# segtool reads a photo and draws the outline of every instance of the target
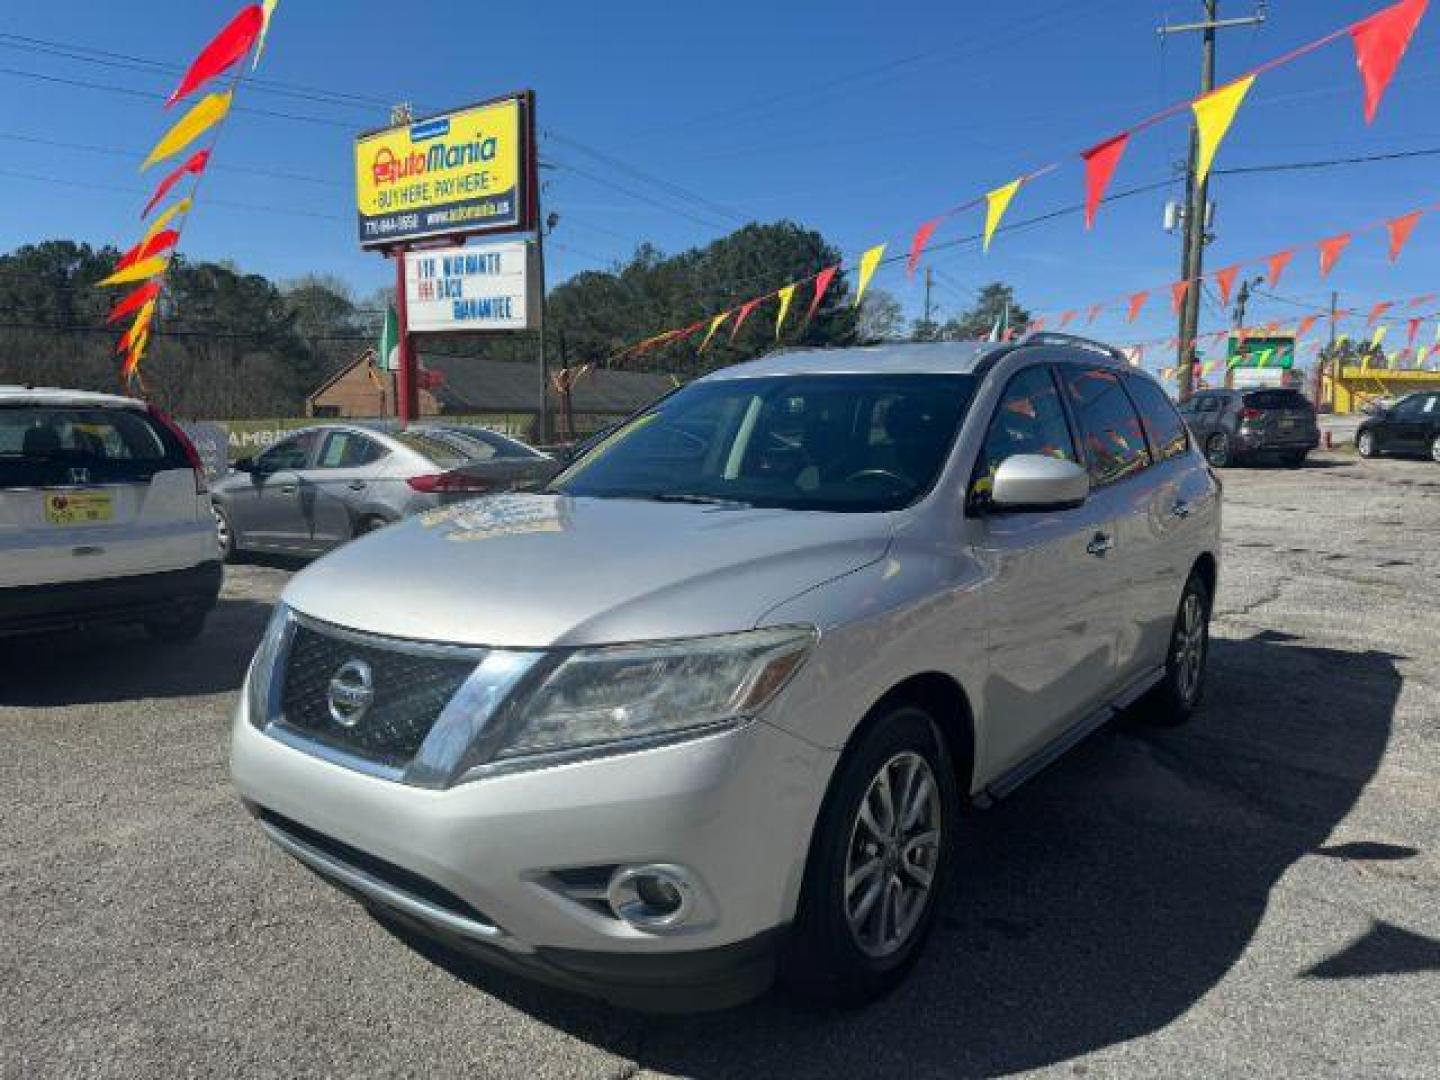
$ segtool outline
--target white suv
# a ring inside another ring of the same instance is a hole
[[[0,385],[0,636],[67,629],[99,623],[139,623],[160,641],[184,641],[199,635],[222,583],[218,543],[203,466],[190,440],[162,413],[135,399],[76,391]]]

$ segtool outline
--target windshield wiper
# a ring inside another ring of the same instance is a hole
[[[644,496],[647,500],[668,503],[680,503],[713,506],[737,509],[751,508],[752,504],[747,502],[720,497],[686,493],[655,493]]]

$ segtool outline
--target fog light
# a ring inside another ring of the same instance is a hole
[[[647,865],[621,868],[612,878],[607,891],[607,901],[616,917],[638,928],[650,930],[670,928],[681,924],[690,914],[694,891],[685,868],[673,865]]]

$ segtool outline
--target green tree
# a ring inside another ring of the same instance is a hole
[[[856,332],[857,343],[869,344],[901,340],[905,335],[905,321],[900,303],[893,295],[884,290],[872,288],[866,294],[861,302]]]
[[[1031,313],[1017,303],[1013,286],[998,282],[993,282],[982,287],[978,292],[976,304],[957,318],[949,320],[941,329],[940,336],[947,340],[975,340],[987,337],[998,322],[1018,332],[1031,322]]]

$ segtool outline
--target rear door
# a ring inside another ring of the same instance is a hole
[[[95,580],[188,568],[218,556],[207,502],[181,442],[140,407],[33,401],[0,405],[0,587]]]

